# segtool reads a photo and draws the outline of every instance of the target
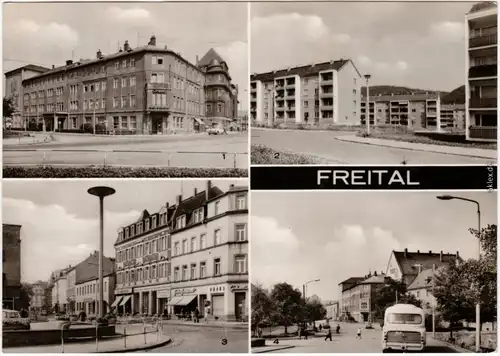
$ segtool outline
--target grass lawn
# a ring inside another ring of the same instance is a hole
[[[476,148],[496,150],[498,144],[489,142],[451,142],[433,139],[425,136],[416,135],[411,133],[403,133],[381,132],[371,132],[369,137],[371,138],[392,140],[393,141],[398,141],[414,143],[431,144],[445,146],[449,146],[469,148]],[[365,132],[358,132],[357,137],[365,137]]]
[[[315,157],[301,154],[297,154],[291,153],[285,151],[272,149],[262,145],[251,145],[251,164],[260,165],[283,165],[310,164],[314,164],[321,163],[320,159]]]

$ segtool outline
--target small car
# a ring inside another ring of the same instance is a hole
[[[15,310],[3,309],[2,328],[4,330],[30,330],[30,318],[22,318],[19,312]]]
[[[215,135],[222,134],[224,133],[224,129],[219,127],[212,127],[207,130],[207,133],[210,135]]]

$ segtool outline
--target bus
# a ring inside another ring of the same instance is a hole
[[[385,311],[382,338],[382,349],[383,353],[398,351],[400,352],[413,351],[423,351],[426,345],[425,312],[420,308],[410,304],[398,304],[388,307]]]

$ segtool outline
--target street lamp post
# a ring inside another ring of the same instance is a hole
[[[370,135],[370,114],[369,95],[369,81],[371,77],[371,75],[369,74],[365,74],[364,76],[366,83],[366,107],[365,116],[367,131],[367,135]]]
[[[319,282],[321,280],[319,279],[315,279],[317,280],[313,280],[307,281],[307,282],[303,284],[303,293],[304,305],[306,302],[306,288],[309,283]]]
[[[103,288],[103,238],[104,240],[103,231],[104,224],[103,209],[103,202],[105,197],[111,195],[115,193],[114,189],[110,187],[100,186],[96,186],[88,189],[88,193],[95,196],[99,197],[100,217],[100,229],[99,252],[99,268],[98,272],[99,284],[98,288],[99,290],[99,299],[98,303],[99,313],[99,317],[102,318],[104,317],[103,299],[104,299]]]
[[[481,216],[480,205],[478,201],[466,198],[456,196],[448,195],[442,195],[435,198],[442,200],[451,200],[455,199],[473,203],[477,205],[478,227],[478,233],[481,234]],[[480,332],[480,300],[478,299],[476,306],[476,341],[475,350],[478,354],[481,351],[480,346],[481,333]],[[481,241],[478,237],[478,262],[481,258]]]

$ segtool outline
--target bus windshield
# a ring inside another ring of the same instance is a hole
[[[395,324],[421,324],[422,322],[422,316],[419,314],[410,314],[396,313],[392,313],[390,314],[389,314],[387,319],[388,323]]]

